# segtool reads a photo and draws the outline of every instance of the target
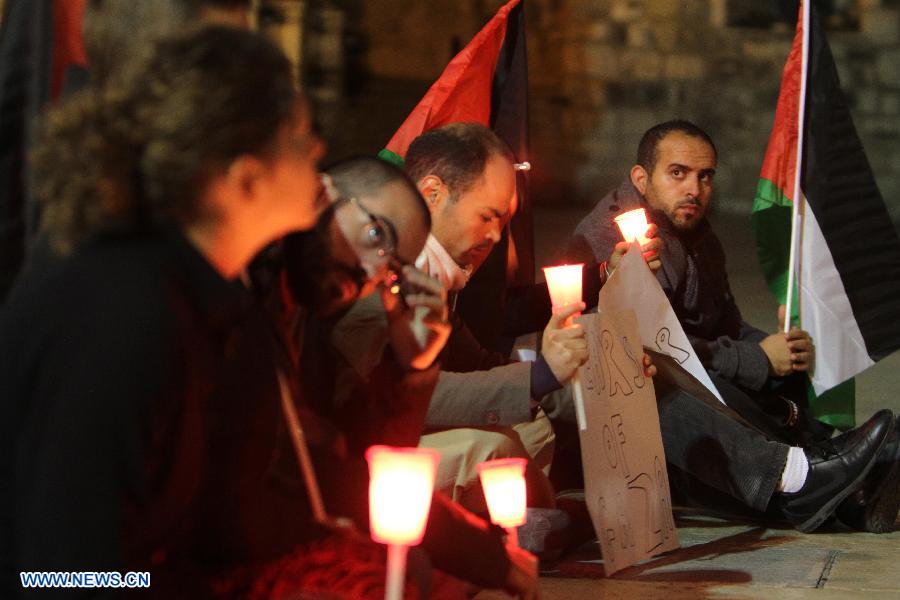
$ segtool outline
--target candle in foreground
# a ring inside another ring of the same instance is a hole
[[[645,236],[648,226],[646,212],[644,208],[638,208],[619,215],[614,219],[621,232],[624,239],[628,242],[637,241],[641,247],[649,241]]]
[[[557,312],[564,307],[582,301],[582,275],[584,263],[565,265],[543,268],[549,291],[554,312]]]
[[[370,527],[373,541],[388,544],[388,554],[385,595],[386,600],[400,600],[403,594],[408,546],[419,544],[422,539],[430,507],[439,455],[435,450],[415,448],[397,448],[385,446],[371,446],[366,452],[370,473],[369,497]]]
[[[431,500],[439,454],[435,450],[415,448],[396,448],[385,446],[371,446],[366,453],[370,474],[369,498],[370,502],[370,521],[372,537],[376,542],[391,544],[416,545],[421,542]]]
[[[524,524],[526,520],[526,487],[524,473],[526,465],[526,458],[508,458],[486,461],[477,465],[477,470],[482,486],[492,522],[506,529],[512,542],[517,543],[517,527]]]

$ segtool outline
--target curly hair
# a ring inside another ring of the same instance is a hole
[[[134,65],[102,85],[91,86],[49,112],[45,131],[33,156],[34,190],[44,207],[43,226],[57,251],[67,252],[89,235],[109,229],[135,229],[163,223],[185,224],[216,216],[205,213],[199,199],[208,179],[244,153],[270,157],[280,128],[295,117],[299,98],[294,85],[290,63],[278,48],[257,34],[223,27],[206,27],[159,41],[146,62]]]

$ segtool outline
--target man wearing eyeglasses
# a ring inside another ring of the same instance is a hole
[[[430,228],[430,216],[412,182],[391,165],[366,157],[346,160],[328,169],[326,207],[314,232],[288,236],[283,247],[288,288],[302,309],[292,315],[291,336],[297,343],[293,359],[298,370],[302,401],[341,432],[334,445],[344,448],[350,464],[330,469],[322,460],[315,465],[325,493],[326,508],[336,514],[351,516],[365,529],[367,520],[366,504],[357,487],[366,478],[361,454],[372,444],[416,446],[439,368],[435,361],[449,334],[445,293],[440,283],[411,266],[424,244]],[[502,587],[527,599],[536,588],[536,568],[530,555],[516,547],[505,547],[483,522],[450,503],[445,496],[436,493],[423,545],[436,567],[483,587]]]

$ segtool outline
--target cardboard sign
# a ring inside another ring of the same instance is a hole
[[[607,576],[647,558],[679,547],[671,506],[665,459],[652,380],[644,376],[641,361],[643,353],[634,311],[582,315],[575,320],[584,327],[589,345],[590,357],[581,370],[588,430],[580,432],[586,501],[603,554],[605,572]]]
[[[647,347],[672,357],[689,373],[707,388],[709,392],[724,404],[725,403],[696,354],[656,277],[652,273],[643,258],[639,247],[633,243],[600,292],[598,308],[601,312],[608,311],[634,310],[637,316],[640,336]]]

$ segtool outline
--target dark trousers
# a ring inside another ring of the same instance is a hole
[[[764,511],[777,487],[786,462],[789,445],[769,439],[726,406],[702,400],[661,382],[655,382],[663,445],[670,468],[670,479],[674,482],[692,478],[701,484],[698,488],[707,487],[730,496],[742,505],[758,511]],[[577,425],[567,422],[556,422],[554,426],[557,437],[557,447],[550,477],[557,490],[584,487]]]
[[[814,418],[810,412],[806,389],[807,381],[805,374],[799,373],[785,378],[771,378],[761,390],[750,390],[737,386],[731,382],[711,374],[714,383],[727,405],[754,427],[771,439],[795,446],[807,447],[820,445],[830,439],[835,428]],[[799,418],[796,424],[790,427],[783,424],[788,414],[787,398],[792,401],[799,407]]]

